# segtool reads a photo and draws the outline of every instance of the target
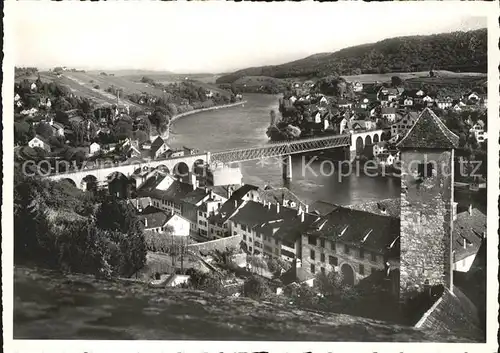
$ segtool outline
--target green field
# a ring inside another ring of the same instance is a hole
[[[177,74],[165,73],[150,71],[125,70],[123,71],[117,71],[112,77],[113,72],[99,71],[80,72],[64,71],[60,77],[51,72],[40,72],[40,77],[43,82],[54,82],[68,87],[74,95],[92,99],[99,103],[116,103],[116,96],[105,91],[107,88],[114,87],[122,89],[125,95],[146,93],[160,98],[163,94],[163,89],[141,82],[142,77],[146,76],[159,83],[169,83],[178,82],[184,80],[186,76]],[[203,75],[188,75],[194,84],[224,95],[228,95],[229,93],[218,88],[217,86],[207,83],[207,81],[214,81],[213,76],[205,74]],[[16,78],[17,83],[24,78],[32,81],[36,80],[37,76],[22,76]],[[138,107],[138,105],[126,99],[120,98],[120,103]],[[100,72],[106,72],[107,75],[101,75]]]
[[[457,337],[452,334],[418,330],[411,327],[400,326],[354,316],[304,310],[293,306],[268,302],[258,302],[245,298],[223,298],[199,291],[175,289],[152,289],[145,284],[131,281],[102,281],[83,275],[66,275],[50,271],[23,267],[14,267],[14,339],[150,339],[245,340],[318,341],[372,341],[467,342],[467,339]]]
[[[430,78],[429,75],[429,71],[411,72],[394,72],[383,74],[366,74],[346,76],[341,76],[349,82],[358,81],[362,83],[367,83],[384,82],[391,81],[391,77],[397,76],[404,80],[415,79],[427,79],[432,82],[445,80],[456,79],[470,79],[487,78],[487,74],[479,73],[459,73],[448,71],[441,70],[443,71],[436,70],[435,72],[438,77]]]

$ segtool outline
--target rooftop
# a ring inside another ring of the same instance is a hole
[[[356,210],[340,206],[326,216],[321,217],[309,227],[307,234],[313,236],[324,237],[329,238],[335,241],[341,241],[345,243],[382,253],[386,253],[390,248],[392,256],[399,257],[399,247],[400,221],[397,217],[383,216],[368,212]]]
[[[454,223],[453,234],[453,240],[454,260],[459,261],[469,256],[477,253],[482,243],[483,235],[486,231],[486,215],[479,210],[472,207],[470,214],[468,210],[457,214],[457,218]]]
[[[374,214],[399,218],[400,216],[400,198],[395,198],[393,199],[386,199],[378,201],[369,202],[350,205],[345,207],[356,210],[373,213]]]
[[[458,147],[459,138],[445,126],[445,125],[430,108],[426,108],[420,115],[415,123],[406,136],[396,145],[400,148],[446,149],[454,149]]]
[[[138,215],[139,220],[145,223],[145,228],[149,229],[150,228],[156,228],[161,227],[173,216],[168,214],[162,210],[155,207],[149,205],[140,213]],[[146,221],[147,219],[147,225]]]

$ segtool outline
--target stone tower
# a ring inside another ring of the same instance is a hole
[[[400,266],[400,300],[404,301],[423,290],[425,285],[442,285],[451,290],[453,285],[452,276],[453,272],[452,249],[453,211],[454,151],[458,146],[458,139],[431,110],[427,107],[420,115],[414,125],[398,145],[401,152],[401,217],[400,240],[401,247]]]

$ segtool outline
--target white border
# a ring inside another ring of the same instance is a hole
[[[270,6],[322,6],[321,11],[332,11],[332,20],[341,15],[342,8],[350,6],[359,8],[359,13],[364,12],[370,17],[370,7],[400,6],[402,16],[411,16],[411,6],[422,6],[434,12],[453,13],[455,8],[467,8],[470,16],[488,16],[488,104],[490,108],[488,112],[488,206],[487,227],[488,231],[487,268],[488,283],[487,300],[487,344],[407,343],[345,343],[285,342],[203,341],[85,341],[13,340],[13,314],[12,310],[13,300],[13,207],[13,195],[12,191],[13,179],[11,164],[13,160],[13,95],[14,68],[13,52],[16,44],[13,40],[13,15],[16,10],[17,1],[6,0],[4,4],[4,50],[2,94],[3,100],[3,169],[2,242],[3,328],[4,348],[6,352],[108,352],[117,350],[124,352],[242,352],[250,351],[289,352],[339,352],[343,351],[360,352],[476,352],[487,353],[497,351],[498,313],[497,293],[499,288],[497,279],[498,263],[498,219],[499,171],[498,167],[499,147],[499,76],[498,67],[499,61],[498,42],[500,35],[498,24],[498,6],[496,2],[463,2],[459,1],[441,2],[427,1],[417,2],[369,3],[353,2],[327,3],[282,3],[278,4],[248,3],[225,3],[221,2],[203,3],[162,3],[171,10],[177,6],[198,6],[197,10],[207,6],[262,6],[264,12]],[[87,3],[74,2],[70,4],[45,1],[44,6],[117,6],[150,6],[149,1],[121,3],[115,1],[104,3]]]

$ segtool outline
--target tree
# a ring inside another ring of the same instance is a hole
[[[342,276],[338,273],[332,271],[326,274],[320,272],[316,276],[314,282],[315,286],[319,292],[326,296],[339,295],[341,291],[342,287]]]
[[[51,137],[53,136],[53,130],[51,126],[49,124],[45,123],[40,123],[36,128],[36,133],[47,140]]]
[[[403,82],[399,76],[392,76],[391,79],[391,83],[392,87],[398,87],[402,86]]]
[[[189,286],[197,290],[201,290],[213,293],[217,293],[221,291],[223,287],[221,279],[215,272],[202,272],[194,268],[190,268],[186,271],[186,275],[190,276],[189,282]]]
[[[157,131],[161,134],[167,131],[170,121],[167,110],[165,108],[157,107],[153,113],[149,116],[149,120],[150,120],[152,125],[156,127]]]
[[[117,200],[112,198],[108,198],[102,202],[96,213],[96,224],[98,228],[111,231],[117,231],[126,235],[119,243],[121,252],[124,256],[120,265],[120,273],[124,275],[129,276],[135,273],[144,266],[147,252],[143,226],[137,216],[135,209],[130,205],[123,201]]]
[[[259,299],[269,297],[272,292],[268,284],[262,277],[253,275],[246,280],[243,287],[244,295],[251,298],[255,299]]]
[[[127,119],[120,119],[120,120],[116,122],[111,131],[112,135],[118,140],[120,140],[133,137],[133,125],[131,121]]]
[[[24,121],[15,121],[14,124],[14,140],[16,144],[21,145],[27,145],[28,142],[33,138],[35,134],[33,130],[31,125]]]

